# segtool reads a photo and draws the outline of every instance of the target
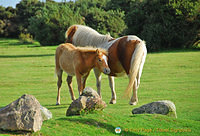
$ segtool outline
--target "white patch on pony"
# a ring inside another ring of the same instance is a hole
[[[108,66],[107,58],[104,54],[102,58],[104,59],[104,60],[107,66]]]
[[[106,42],[102,44],[98,45],[98,47],[108,50],[115,42],[121,38],[122,37],[118,38],[109,42]]]
[[[116,39],[109,42],[108,42],[103,43],[99,45],[97,46],[107,50],[111,47],[114,43],[124,37],[120,37]],[[127,38],[128,36],[127,41],[134,40],[142,41],[140,38],[134,35],[128,35]]]
[[[134,40],[142,41],[140,38],[134,35],[128,35],[127,41]]]

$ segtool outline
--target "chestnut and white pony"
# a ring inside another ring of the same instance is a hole
[[[89,45],[106,49],[108,52],[108,64],[111,70],[110,74],[109,75],[109,82],[112,94],[112,97],[110,103],[115,105],[116,101],[116,95],[114,83],[114,77],[123,76],[121,75],[127,74],[129,78],[129,83],[125,94],[129,96],[133,87],[133,94],[132,96],[129,104],[134,105],[136,105],[138,101],[137,92],[140,83],[140,79],[142,72],[143,66],[146,58],[147,52],[145,41],[143,41],[139,38],[137,36],[131,35],[120,37],[116,39],[113,38],[109,35],[103,35],[98,33],[98,32],[91,28],[86,26],[80,25],[71,25],[73,26],[69,27],[65,34],[66,38],[66,42],[72,43],[76,46],[84,46]],[[97,89],[100,96],[101,96],[100,85],[101,87],[101,73],[98,69],[94,69],[95,74],[96,78]]]
[[[60,103],[60,93],[62,81],[62,75],[63,71],[67,73],[68,74],[67,81],[72,101],[76,99],[75,98],[72,86],[72,76],[76,76],[78,86],[79,94],[80,95],[81,95],[83,90],[85,87],[86,80],[92,68],[97,68],[97,69],[105,74],[109,74],[110,73],[110,69],[108,66],[108,62],[107,51],[103,49],[92,48],[86,47],[76,47],[69,43],[65,43],[58,46],[56,50],[55,57],[55,71],[58,78],[57,85],[58,86],[57,103],[55,104],[59,105]]]

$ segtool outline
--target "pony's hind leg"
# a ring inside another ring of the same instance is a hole
[[[67,76],[67,80],[66,80],[69,88],[70,96],[71,94],[71,99],[74,101],[76,99],[73,91],[72,84],[72,76]]]
[[[112,76],[108,76],[110,88],[111,88],[112,96],[111,101],[110,99],[110,104],[115,104],[116,102],[116,95],[115,88],[114,77]]]
[[[62,70],[58,70],[57,73],[58,80],[57,83],[58,90],[57,97],[57,101],[56,105],[60,105],[60,93],[62,82],[62,75],[63,71]]]
[[[133,94],[129,103],[131,105],[136,105],[138,101],[137,92],[137,79],[135,79],[133,87]]]

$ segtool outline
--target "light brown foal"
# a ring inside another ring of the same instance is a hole
[[[75,100],[75,98],[72,86],[72,78],[75,74],[77,80],[79,95],[81,95],[83,90],[85,87],[86,80],[92,68],[96,68],[105,74],[110,74],[110,69],[108,66],[108,59],[106,50],[89,47],[76,47],[69,43],[65,43],[58,46],[56,50],[55,59],[55,65],[56,63],[55,71],[57,75],[58,79],[57,84],[58,90],[57,99],[57,103],[55,104],[59,105],[60,103],[60,93],[62,81],[62,74],[64,70],[67,74],[68,74],[67,79],[69,90],[71,97],[72,100]]]

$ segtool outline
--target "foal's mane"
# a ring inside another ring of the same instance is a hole
[[[79,51],[84,52],[96,52],[97,49],[101,52],[106,55],[108,55],[108,53],[105,49],[92,47],[91,46],[87,46],[85,47],[76,47]]]

